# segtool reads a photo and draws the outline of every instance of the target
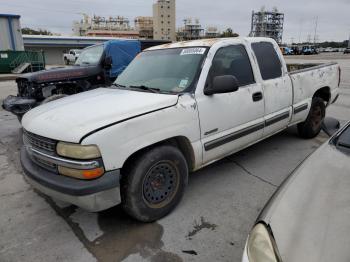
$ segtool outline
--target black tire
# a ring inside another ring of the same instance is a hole
[[[312,101],[312,103],[310,111],[306,121],[297,125],[299,135],[303,138],[310,139],[315,137],[320,133],[322,124],[325,117],[326,112],[326,108],[324,100],[318,97],[314,97]]]
[[[69,65],[69,62],[67,58],[64,58],[64,61],[65,65]]]
[[[45,104],[50,102],[53,101],[69,96],[64,94],[59,94],[57,95],[53,95],[49,97],[48,97],[41,102],[41,104]]]
[[[122,206],[126,213],[137,220],[144,222],[153,222],[165,216],[173,210],[180,201],[184,193],[185,188],[188,183],[188,165],[183,155],[180,150],[173,146],[163,145],[151,149],[138,155],[128,166],[121,182],[121,188]]]

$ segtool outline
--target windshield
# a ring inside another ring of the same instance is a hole
[[[138,55],[117,79],[115,83],[116,85],[124,87],[141,87],[154,89],[160,92],[179,93],[190,87],[195,80],[198,71],[205,56],[206,48],[178,48],[174,49],[167,49],[151,51],[146,51]]]
[[[76,62],[75,65],[98,65],[99,63],[104,50],[103,45],[97,45],[83,50],[79,56],[79,57]]]

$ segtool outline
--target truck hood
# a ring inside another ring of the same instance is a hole
[[[31,110],[23,117],[22,124],[24,129],[35,134],[57,140],[66,142],[79,143],[82,137],[96,130],[118,122],[176,105],[179,97],[175,95],[160,94],[105,88],[101,88],[71,96],[42,105]]]
[[[53,68],[48,70],[44,70],[36,72],[24,74],[16,80],[19,81],[24,79],[33,82],[41,83],[51,81],[65,80],[78,79],[98,74],[100,70],[99,66],[70,66],[68,67],[63,67]]]
[[[349,223],[350,207],[350,196],[349,192],[350,184],[350,156],[340,151],[330,144],[326,143],[305,161],[287,181],[283,185],[268,205],[262,216],[259,220],[265,222],[270,225],[275,238],[278,249],[283,261],[294,262],[301,261],[316,262],[339,261],[350,261],[350,255],[349,251],[350,241],[350,227]]]

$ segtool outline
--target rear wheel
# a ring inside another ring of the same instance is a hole
[[[64,58],[65,65],[69,65],[69,62],[67,58]]]
[[[180,150],[172,146],[163,145],[152,149],[141,154],[132,161],[126,171],[122,180],[122,184],[121,191],[123,208],[129,215],[138,220],[144,222],[152,222],[165,216],[173,210],[180,201],[184,192],[186,186],[188,182],[188,167],[185,159]]]
[[[322,123],[325,117],[326,109],[324,100],[318,97],[314,97],[316,98],[313,98],[311,108],[308,116],[305,122],[298,124],[298,132],[301,137],[306,138],[313,138],[317,136],[320,133],[321,129]]]

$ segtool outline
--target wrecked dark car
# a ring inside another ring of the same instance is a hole
[[[157,45],[167,43],[167,41],[139,40],[112,40],[101,44],[95,45],[84,49],[74,65],[69,67],[61,67],[22,75],[16,79],[18,90],[17,96],[9,96],[3,102],[2,107],[6,110],[16,115],[20,121],[23,115],[31,109],[37,106],[63,97],[106,86],[110,86],[118,76],[137,55],[144,49]]]

